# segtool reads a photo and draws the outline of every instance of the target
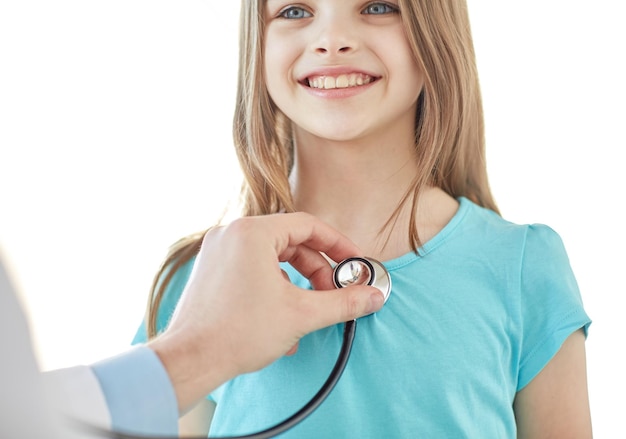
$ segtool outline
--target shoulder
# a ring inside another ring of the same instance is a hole
[[[501,278],[499,286],[508,304],[512,327],[511,332],[519,335],[513,338],[519,351],[518,390],[528,384],[556,353],[566,338],[581,327],[586,333],[591,321],[585,311],[580,291],[562,238],[553,228],[544,224],[517,224],[506,220],[494,212],[476,205],[467,200],[460,204],[466,211],[459,228],[461,233],[456,234],[464,249],[464,255],[470,254],[485,267],[490,278]]]
[[[460,236],[470,245],[474,247],[473,251],[481,253],[484,257],[490,259],[496,268],[509,271],[517,277],[519,291],[524,297],[535,296],[547,301],[549,297],[555,297],[561,300],[568,296],[572,301],[579,302],[580,296],[578,288],[562,238],[554,229],[547,225],[538,223],[532,224],[517,224],[504,219],[494,212],[466,201],[466,215]]]
[[[471,255],[471,260],[480,261],[489,267],[490,272],[506,274],[503,278],[507,280],[506,288],[512,293],[516,292],[519,300],[544,301],[549,299],[560,300],[566,297],[573,301],[579,301],[580,293],[563,241],[558,233],[546,224],[519,224],[506,220],[494,212],[467,201],[462,201],[460,210],[466,210],[455,234],[455,240],[459,244],[454,246],[461,255]]]
[[[577,282],[561,237],[552,229],[545,225],[536,224],[527,226],[524,242],[520,271],[520,283],[521,291],[530,303],[526,310],[529,313],[535,314],[539,311],[536,305],[541,303],[544,308],[553,310],[568,307],[572,309],[582,307],[582,302]]]
[[[460,227],[464,234],[480,239],[485,245],[504,246],[511,250],[516,250],[534,256],[538,254],[549,253],[564,255],[565,251],[562,240],[558,233],[547,225],[538,223],[530,224],[520,224],[508,220],[492,210],[479,206],[466,199],[461,197],[458,215],[462,216]]]
[[[552,228],[542,224],[527,225],[520,269],[519,292],[519,309],[522,328],[521,351],[518,390],[530,382],[545,366],[559,350],[563,343],[572,333],[581,328],[586,336],[591,320],[585,310],[580,290],[562,239]]]
[[[537,262],[544,263],[559,263],[569,265],[569,261],[564,244],[559,234],[549,226],[542,224],[530,224],[525,227],[524,251],[526,259],[530,258]]]
[[[534,224],[527,226],[524,242],[521,270],[523,286],[527,289],[543,290],[547,293],[568,292],[570,296],[580,297],[578,287],[565,246],[559,234],[548,226],[541,224]]]

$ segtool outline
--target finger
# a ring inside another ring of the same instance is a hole
[[[287,356],[291,356],[297,353],[298,347],[299,347],[299,343],[297,343],[285,354]]]
[[[287,272],[286,271],[281,269],[281,271],[280,269],[282,275],[285,280],[290,281],[291,281],[289,276]]]
[[[326,290],[334,288],[332,280],[332,268],[328,259],[317,251],[303,245],[292,247],[290,253],[285,261],[290,263],[296,270],[310,281],[314,289]]]
[[[275,237],[275,248],[279,256],[286,250],[294,246],[304,245],[310,248],[327,254],[331,259],[338,261],[353,256],[360,256],[361,252],[359,248],[346,237],[327,224],[309,214],[300,212],[296,213],[269,215],[265,217],[274,231],[280,231],[279,235]]]
[[[355,285],[339,289],[314,292],[292,287],[305,293],[298,295],[302,308],[301,315],[307,317],[305,332],[309,332],[338,323],[358,318],[380,310],[384,302],[383,294],[377,288],[361,285]]]

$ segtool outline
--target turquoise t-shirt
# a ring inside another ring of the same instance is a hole
[[[351,356],[341,379],[326,401],[308,419],[279,437],[300,439],[307,438],[516,438],[516,426],[512,405],[516,393],[531,381],[552,358],[569,335],[581,327],[586,331],[590,321],[584,310],[579,291],[560,237],[549,227],[542,225],[515,225],[461,197],[460,207],[450,223],[423,247],[419,256],[411,253],[384,263],[392,278],[393,287],[389,300],[381,311],[359,320]],[[238,377],[221,386],[208,397],[217,403],[210,431],[210,436],[227,436],[248,434],[262,430],[281,422],[299,410],[322,386],[335,362],[342,343],[343,325],[337,325],[304,336],[295,356],[281,358],[263,370]],[[164,327],[181,293],[192,266],[191,262],[179,271],[169,288],[159,316],[159,328]],[[303,287],[310,287],[308,281],[289,266],[285,266],[292,281]],[[146,341],[143,324],[134,339],[134,343]]]

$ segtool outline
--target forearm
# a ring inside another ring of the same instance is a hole
[[[166,370],[175,392],[179,414],[183,415],[192,407],[207,396],[210,392],[226,381],[234,377],[236,373],[233,369],[235,363],[225,358],[228,350],[216,348],[219,338],[213,344],[207,341],[200,348],[197,344],[187,342],[189,337],[177,337],[170,334],[164,334],[149,343],[148,347],[153,350],[160,360]],[[203,340],[209,340],[205,331]],[[195,340],[200,337],[190,337]]]

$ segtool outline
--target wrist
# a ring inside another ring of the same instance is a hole
[[[179,337],[175,334],[165,333],[148,343],[148,347],[154,351],[163,365],[170,379],[176,395],[179,413],[184,413],[220,385],[233,376],[228,372],[228,368],[215,345],[211,343],[198,343],[196,338],[188,335]]]

